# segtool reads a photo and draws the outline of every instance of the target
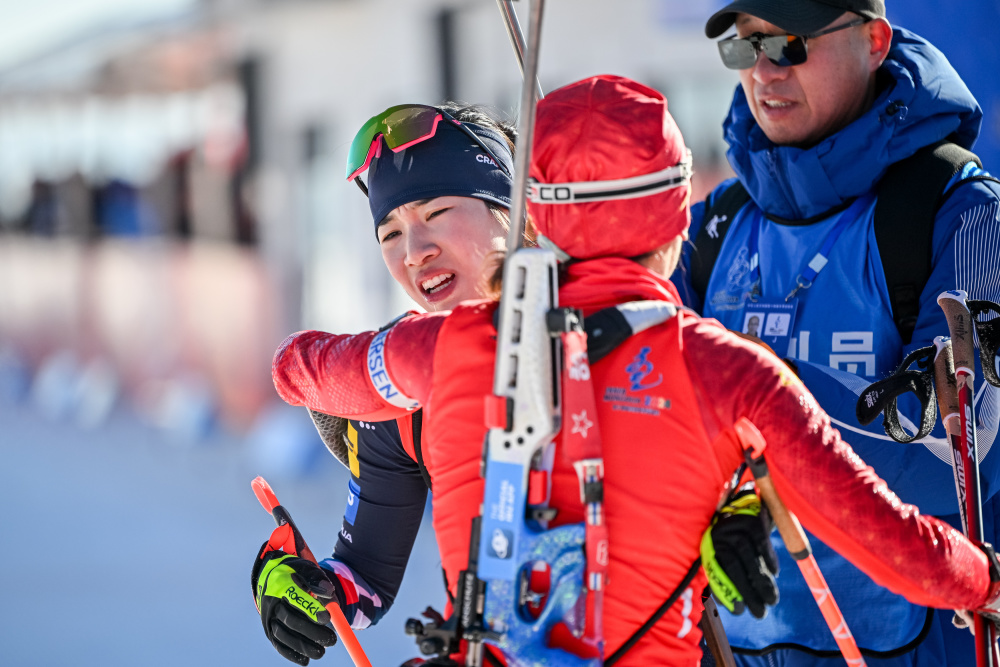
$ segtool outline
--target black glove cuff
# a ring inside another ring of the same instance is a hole
[[[977,543],[976,544],[985,554],[987,558],[989,567],[990,579],[993,584],[1000,582],[1000,563],[993,547],[990,543],[985,542]]]

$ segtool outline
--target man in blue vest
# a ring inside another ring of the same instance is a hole
[[[718,42],[724,66],[739,71],[740,82],[724,125],[729,161],[737,175],[692,209],[691,239],[674,281],[688,305],[744,334],[751,328],[781,356],[788,358],[845,438],[903,499],[960,527],[954,480],[941,426],[921,441],[899,445],[884,434],[880,419],[865,429],[855,417],[855,404],[865,386],[891,373],[907,353],[949,332],[935,297],[946,289],[965,289],[972,299],[1000,300],[1000,188],[970,152],[984,116],[976,100],[940,51],[919,36],[887,23],[883,0],[736,0],[709,18],[705,34]],[[818,541],[812,540],[817,559],[870,666],[969,665],[975,660],[971,634],[951,627],[952,613],[917,607],[877,585]],[[763,619],[723,612],[723,623],[740,665],[832,666],[844,663],[806,584],[775,533],[772,539],[778,552],[780,600]],[[996,543],[1000,454],[994,446],[1000,409],[1000,392],[980,381],[976,396],[985,534]],[[919,405],[900,403],[903,418],[918,423]],[[758,615],[764,608],[747,600],[747,606]]]

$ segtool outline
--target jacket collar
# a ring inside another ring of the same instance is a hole
[[[582,309],[586,316],[603,308],[626,302],[640,300],[657,300],[679,305],[681,301],[673,284],[666,278],[629,259],[620,257],[604,257],[570,264],[566,270],[566,279],[560,288],[560,303]]]

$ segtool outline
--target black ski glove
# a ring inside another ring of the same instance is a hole
[[[343,606],[344,595],[336,578],[311,561],[276,550],[267,550],[268,545],[266,541],[258,553],[251,574],[251,583],[255,601],[267,637],[278,652],[287,659],[300,665],[308,665],[310,659],[319,659],[325,654],[325,647],[334,645],[338,637],[330,625],[330,615],[323,606],[335,599]]]
[[[993,627],[995,636],[1000,636],[1000,562],[992,545],[988,543],[977,544],[984,552],[988,560],[990,576],[990,587],[988,593],[988,600],[985,606],[975,612],[982,615]],[[958,628],[966,628],[975,636],[973,617],[974,612],[966,610],[956,610],[952,621],[954,626]]]
[[[739,614],[747,607],[755,618],[765,618],[768,607],[777,603],[779,596],[774,576],[779,572],[777,557],[769,538],[771,524],[769,516],[753,490],[747,489],[740,492],[719,511],[703,537],[701,545],[702,564],[714,596],[724,606],[732,613]]]

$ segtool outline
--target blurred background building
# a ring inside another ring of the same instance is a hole
[[[0,343],[35,368],[57,353],[99,381],[113,371],[121,392],[159,420],[171,420],[181,401],[214,406],[231,427],[246,424],[272,397],[266,360],[283,334],[306,327],[346,330],[377,326],[410,305],[383,269],[366,217],[366,200],[341,174],[352,134],[370,115],[392,104],[449,99],[490,104],[514,118],[520,77],[495,4],[485,0],[160,0],[162,12],[127,12],[8,64],[0,73],[0,285]],[[729,174],[720,127],[737,77],[720,66],[714,44],[700,34],[704,19],[722,3],[717,0],[553,0],[547,7],[540,79],[545,90],[600,71],[624,74],[663,90],[695,156],[696,198]],[[939,39],[989,111],[980,152],[987,165],[1000,160],[999,89],[987,60],[999,65],[996,45],[955,38],[948,25],[954,15],[966,26],[995,25],[996,3],[982,3],[982,22],[931,1],[889,4],[893,18]]]
[[[0,29],[0,412],[18,417],[0,425],[0,445],[7,461],[36,461],[23,453],[36,446],[31,413],[60,425],[59,440],[102,437],[117,410],[129,410],[146,427],[170,432],[188,444],[235,436],[234,448],[272,453],[299,452],[283,470],[304,473],[320,449],[302,412],[292,421],[277,406],[269,375],[271,354],[285,334],[306,328],[346,331],[377,327],[413,305],[384,271],[363,194],[343,178],[347,147],[366,118],[396,103],[453,100],[488,104],[515,118],[520,76],[494,0],[36,0],[32,3],[0,0],[4,19]],[[715,45],[702,34],[704,22],[723,0],[548,0],[545,15],[540,81],[545,91],[599,72],[626,75],[663,91],[695,157],[695,199],[729,175],[721,126],[738,78],[720,64]],[[983,135],[976,149],[988,169],[1000,170],[1000,51],[995,42],[1000,6],[993,0],[957,5],[940,0],[888,0],[890,19],[931,39],[948,55],[986,110]],[[279,664],[256,625],[242,618],[237,626],[264,653],[263,664]],[[242,546],[231,555],[242,568],[253,554]],[[75,664],[155,664],[99,658]],[[336,519],[341,509],[338,501],[315,511]],[[389,634],[405,644],[398,615]],[[147,504],[153,523],[170,521]],[[250,601],[243,590],[227,604]],[[526,26],[527,3],[516,3]],[[428,585],[440,594],[435,571]],[[52,475],[27,468],[23,475]]]
[[[266,362],[285,333],[308,327],[344,330],[378,326],[412,305],[382,268],[362,194],[342,177],[346,151],[355,130],[374,112],[404,101],[434,103],[446,99],[489,104],[514,119],[521,81],[495,2],[414,0],[328,1],[178,0],[173,11],[153,17],[104,23],[7,67],[0,75],[0,282],[14,288],[0,293],[0,342],[32,367],[93,369],[94,383],[114,375],[119,391],[158,422],[179,418],[176,411],[214,408],[233,427],[248,423],[273,396]],[[718,66],[713,44],[699,35],[699,24],[718,2],[625,1],[615,2],[550,2],[540,78],[546,90],[602,70],[627,75],[665,91],[695,155],[701,192],[726,174],[719,126],[736,77]]]

